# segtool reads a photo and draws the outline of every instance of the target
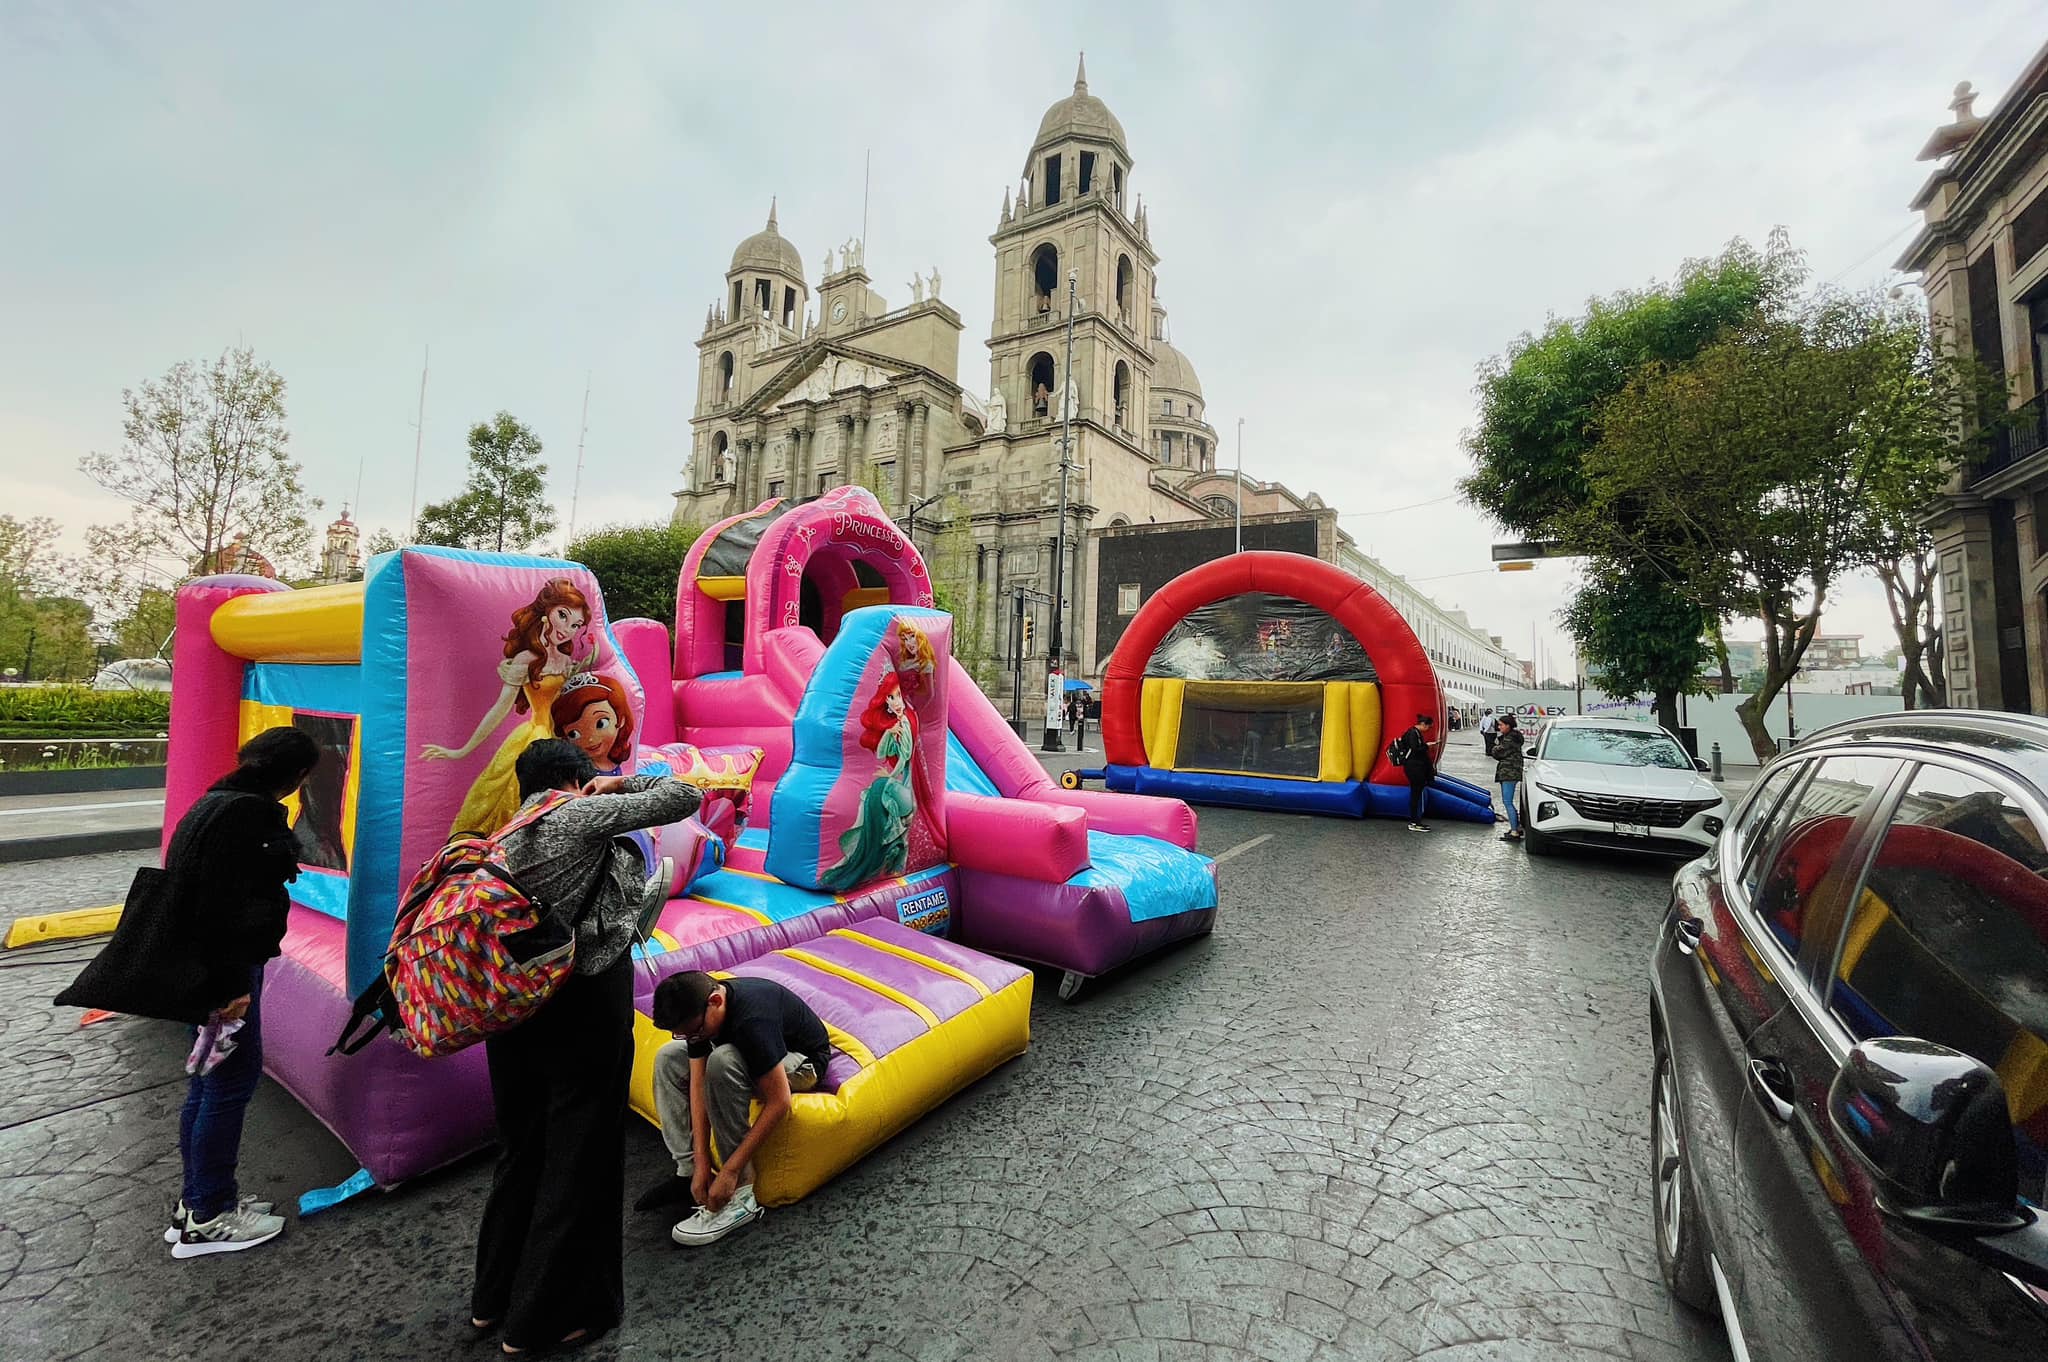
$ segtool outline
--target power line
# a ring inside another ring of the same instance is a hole
[[[1916,220],[1911,220],[1899,229],[1865,253],[1854,262],[1825,281],[1831,285],[1838,281],[1864,264],[1909,231],[1921,224]]]
[[[1420,502],[1383,510],[1340,513],[1339,518],[1359,518],[1392,514],[1425,507],[1456,499],[1458,494],[1454,492]]]

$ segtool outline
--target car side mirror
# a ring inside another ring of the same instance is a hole
[[[1694,756],[1692,763],[1695,770],[1700,773],[1708,773],[1711,769],[1710,764],[1705,760]]]
[[[1988,1066],[1946,1047],[1914,1038],[1896,1037],[1868,1041],[1856,1047],[1829,1089],[1828,1108],[1833,1126],[1876,1183],[1879,1208],[1945,1244],[2037,1289],[2048,1292],[2048,1221],[2017,1196],[2017,1142],[2001,1081]]]
[[[1978,1231],[2010,1229],[2027,1222],[2018,1200],[2016,1143],[2002,1083],[1989,1066],[1946,1047],[1911,1037],[1869,1040],[1854,1048],[1829,1089],[1828,1107],[1833,1126],[1875,1180],[1880,1207],[1897,1217],[1929,1227],[1950,1227]]]

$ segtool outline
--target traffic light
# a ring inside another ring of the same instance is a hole
[[[1028,614],[1022,621],[1022,651],[1025,656],[1031,655],[1033,647],[1034,620]]]

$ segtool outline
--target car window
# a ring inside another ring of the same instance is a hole
[[[1788,762],[1771,769],[1752,792],[1734,821],[1731,864],[1740,867],[1745,866],[1750,853],[1768,824],[1770,814],[1797,774],[1804,770],[1804,763]]]
[[[1902,765],[1895,759],[1854,755],[1834,755],[1813,763],[1811,774],[1770,816],[1769,824],[1744,872],[1743,887],[1751,910],[1788,954],[1797,957],[1806,938],[1809,912],[1857,868],[1843,865],[1844,845],[1857,816],[1875,793],[1889,785]]]
[[[1643,727],[1602,727],[1562,726],[1552,730],[1542,752],[1543,759],[1620,766],[1649,766],[1667,769],[1692,770],[1692,760],[1669,735],[1658,729]]]
[[[2037,1202],[2048,1185],[2048,959],[2048,859],[2041,829],[2010,796],[1977,775],[1925,764],[1914,772],[1877,848],[1838,948],[1829,995],[1830,1009],[1855,1038],[1909,1035],[1968,1053],[2000,1073],[2019,1137],[2023,1185]]]

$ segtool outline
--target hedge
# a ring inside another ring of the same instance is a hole
[[[82,686],[0,687],[0,736],[62,736],[155,734],[168,729],[170,695],[165,692],[123,691],[95,691]]]

